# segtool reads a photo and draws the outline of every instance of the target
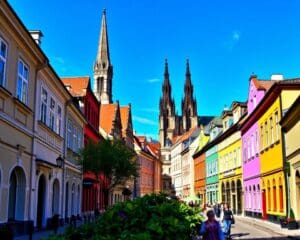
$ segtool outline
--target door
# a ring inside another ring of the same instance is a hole
[[[266,220],[267,218],[266,203],[266,194],[264,189],[262,192],[262,219]]]
[[[38,184],[38,196],[37,213],[37,228],[42,228],[43,224],[44,215],[45,211],[45,192],[46,188],[45,185],[46,183],[44,175],[41,175]]]

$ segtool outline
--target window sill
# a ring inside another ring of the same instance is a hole
[[[4,95],[6,98],[7,96],[7,98],[12,96],[12,93],[7,90],[4,86],[0,85],[0,94]]]
[[[24,103],[17,98],[15,97],[12,99],[14,99],[14,103],[23,110],[24,110],[27,115],[28,115],[32,113],[33,113],[32,109],[30,108]]]
[[[53,134],[58,138],[61,140],[63,140],[63,137],[58,134],[43,122],[40,120],[38,120],[38,124],[43,128],[45,129],[52,134]]]

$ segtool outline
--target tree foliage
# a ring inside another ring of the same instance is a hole
[[[121,140],[111,140],[107,139],[101,141],[97,143],[90,141],[86,146],[81,152],[81,162],[83,167],[83,171],[88,172],[94,173],[98,178],[99,174],[104,174],[109,180],[111,189],[120,184],[124,184],[130,177],[138,177],[138,166],[136,160],[136,154],[134,150],[125,145],[125,143]]]

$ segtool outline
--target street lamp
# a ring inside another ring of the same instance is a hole
[[[56,161],[58,168],[62,168],[63,166],[63,161],[64,161],[62,157],[60,156],[58,157],[57,157]]]

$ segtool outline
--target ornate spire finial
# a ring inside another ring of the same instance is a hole
[[[168,61],[166,57],[165,62],[165,69],[164,74],[167,75],[169,74],[168,67]]]
[[[186,74],[189,75],[190,75],[190,70],[189,59],[187,59],[186,62]]]

